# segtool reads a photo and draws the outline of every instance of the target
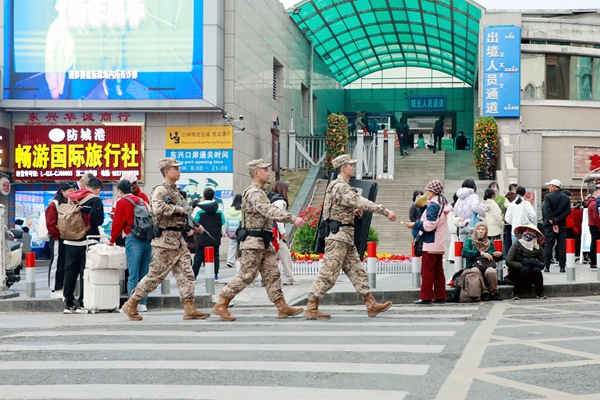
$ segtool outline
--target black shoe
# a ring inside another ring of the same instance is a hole
[[[446,302],[446,300],[442,300],[444,299],[440,300],[433,300],[433,303],[436,304],[445,304]]]
[[[491,298],[491,300],[496,301],[503,301],[503,298],[498,294],[500,293],[495,293]]]
[[[428,305],[432,304],[432,301],[430,300],[426,300],[420,299],[416,301],[414,301],[414,304],[421,305]]]
[[[550,272],[549,267],[545,267],[543,271],[544,272],[549,273]]]
[[[548,299],[548,297],[543,291],[538,293],[537,292],[536,297],[539,299]]]
[[[488,293],[483,293],[481,296],[481,301],[486,302],[490,301],[490,294]]]
[[[63,314],[74,314],[76,309],[76,307],[75,306],[66,304],[64,309]]]
[[[560,271],[561,273],[565,273],[566,271],[565,267],[560,267]]]
[[[515,291],[511,292],[510,299],[513,300],[519,300],[519,298],[515,292],[513,292]]]

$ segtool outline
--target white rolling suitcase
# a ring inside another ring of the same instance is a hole
[[[120,270],[127,268],[125,253],[125,248],[103,244],[97,244],[88,247],[86,259],[86,267],[84,271],[84,308],[93,314],[101,310],[105,310],[111,312],[118,310],[120,297]]]

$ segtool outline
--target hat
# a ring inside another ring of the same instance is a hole
[[[127,171],[123,173],[120,179],[121,180],[126,180],[133,184],[134,183],[138,181],[138,178],[136,173],[132,171]]]
[[[442,182],[438,180],[431,180],[427,185],[425,189],[426,191],[430,191],[434,193],[440,195],[443,191],[444,187]]]
[[[557,179],[553,179],[549,182],[545,183],[545,185],[552,185],[556,186],[560,188],[562,187],[561,181]]]
[[[130,181],[126,179],[122,179],[124,180],[120,180],[117,184],[117,189],[121,190],[123,193],[128,194],[132,192],[132,186]]]
[[[177,162],[178,161],[174,158],[163,158],[158,160],[158,165],[159,169],[183,165],[182,164]]]
[[[70,181],[65,181],[67,182],[62,182],[60,185],[60,190],[67,190],[71,188],[76,188],[76,184],[75,183]]]
[[[343,154],[333,159],[332,162],[333,167],[337,169],[345,164],[354,164],[358,161],[356,159],[352,159],[348,154]]]
[[[545,239],[543,234],[539,231],[535,225],[531,224],[527,224],[525,225],[521,225],[516,227],[513,232],[515,236],[519,239],[523,236],[522,235],[525,231],[529,231],[535,233],[538,237],[538,242],[539,244],[543,244]]]
[[[270,166],[272,165],[270,163],[266,163],[263,159],[256,159],[258,160],[253,160],[247,163],[246,166],[249,172],[251,173],[258,169],[271,167]]]
[[[188,181],[188,185],[198,185],[198,183],[195,179],[191,179],[191,177]]]
[[[563,193],[564,194],[570,197],[571,196],[574,194],[569,190],[564,190],[562,191]]]
[[[213,179],[209,178],[207,178],[206,177],[205,182],[206,187],[218,187],[218,183]]]

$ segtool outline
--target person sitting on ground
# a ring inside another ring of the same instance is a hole
[[[466,239],[463,247],[462,256],[465,260],[465,270],[470,269],[478,274],[481,287],[481,301],[487,301],[492,300],[499,301],[503,300],[498,291],[498,281],[496,269],[490,266],[483,273],[478,266],[474,263],[478,257],[483,257],[490,261],[502,258],[502,253],[496,250],[493,243],[488,237],[488,230],[487,226],[483,221],[476,224],[472,237]]]
[[[532,224],[515,226],[514,235],[518,240],[511,247],[506,258],[506,264],[508,268],[508,273],[506,279],[514,284],[514,288],[511,294],[511,299],[518,300],[518,292],[522,289],[529,288],[533,282],[537,298],[544,299],[548,298],[544,292],[542,270],[544,267],[544,255],[543,244],[545,239],[543,234]]]

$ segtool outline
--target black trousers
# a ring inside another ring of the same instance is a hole
[[[600,232],[596,226],[589,226],[589,228],[591,235],[591,241],[589,257],[590,261],[590,265],[596,266],[597,264],[597,252],[596,241],[600,239]]]
[[[551,263],[553,249],[556,242],[559,266],[563,269],[566,265],[566,226],[559,226],[559,232],[555,233],[551,226],[544,225],[545,242],[544,246],[545,266],[548,269]]]
[[[51,291],[62,290],[64,285],[65,257],[65,246],[62,239],[58,239],[58,246],[56,245],[56,241],[51,238],[49,242],[50,258],[50,263],[48,271],[48,286]]]
[[[504,228],[504,248],[503,248],[505,257],[507,255],[509,250],[512,245],[512,226],[505,223]]]
[[[194,277],[197,278],[199,271],[204,260],[204,247],[200,246],[197,246],[193,261],[193,267]],[[219,270],[220,260],[219,247],[221,246],[214,246],[214,274],[218,276]]]
[[[65,270],[63,295],[65,299],[65,303],[70,306],[75,306],[75,300],[74,293],[75,289],[78,276],[79,277],[80,285],[79,305],[83,307],[84,293],[84,286],[83,273],[85,268],[86,256],[86,246],[77,246],[65,244]]]
[[[536,294],[544,291],[543,286],[543,278],[542,271],[537,267],[531,268],[527,266],[524,266],[520,268],[515,280],[513,280],[515,283],[514,289],[517,291],[528,288],[533,284],[535,287]],[[513,277],[511,273],[511,280]]]
[[[436,151],[436,143],[437,145],[437,146],[440,151],[442,150],[441,145],[442,147],[442,140],[443,136],[440,136],[434,135],[433,149],[433,153],[437,152]]]

